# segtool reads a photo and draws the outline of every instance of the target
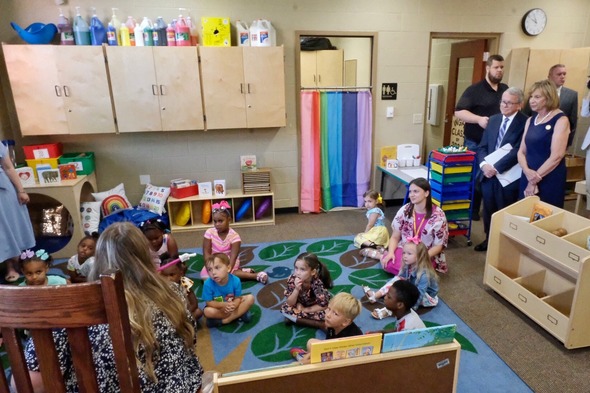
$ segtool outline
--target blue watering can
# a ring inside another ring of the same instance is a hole
[[[24,29],[22,28],[14,22],[10,22],[12,27],[19,35],[24,41],[30,44],[46,44],[50,43],[53,39],[57,32],[57,28],[55,24],[51,23],[49,24],[45,24],[37,22],[30,25]]]

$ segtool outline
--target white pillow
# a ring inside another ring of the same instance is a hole
[[[83,202],[80,209],[81,215],[81,220],[83,232],[86,234],[91,234],[99,231],[100,216],[101,202]]]
[[[113,213],[118,210],[123,209],[131,208],[132,205],[127,198],[125,194],[124,184],[122,183],[115,187],[110,190],[102,192],[96,193],[92,193],[92,195],[96,201],[101,202],[101,209],[103,217],[105,217]]]
[[[148,183],[146,186],[145,191],[139,205],[140,208],[148,210],[156,214],[161,215],[166,211],[165,208],[166,201],[170,193],[170,187],[159,187]]]

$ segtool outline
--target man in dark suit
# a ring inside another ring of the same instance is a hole
[[[477,149],[477,156],[480,167],[481,185],[483,200],[483,220],[486,239],[475,247],[474,251],[486,251],[492,214],[518,200],[519,180],[520,176],[514,181],[504,186],[498,178],[497,174],[503,174],[517,164],[517,155],[521,142],[527,118],[521,111],[524,97],[522,90],[515,87],[511,87],[503,93],[500,105],[500,114],[491,116],[483,134],[482,139]],[[495,163],[486,162],[486,157],[500,149],[507,150],[507,144],[511,145],[512,149]]]
[[[578,113],[578,92],[564,86],[566,79],[567,72],[565,64],[554,64],[549,70],[547,78],[555,84],[559,98],[560,104],[559,108],[563,111],[568,118],[570,125],[570,133],[568,137],[568,148],[572,144],[577,125]],[[524,111],[527,116],[532,116],[532,112],[527,102]]]

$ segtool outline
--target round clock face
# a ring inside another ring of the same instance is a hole
[[[524,16],[522,20],[522,26],[523,30],[526,34],[530,36],[534,36],[539,34],[545,29],[547,21],[547,17],[544,11],[540,8],[536,8],[528,11]]]

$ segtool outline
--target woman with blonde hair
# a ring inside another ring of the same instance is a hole
[[[520,198],[534,195],[538,195],[542,201],[558,207],[563,207],[565,194],[566,176],[565,156],[570,128],[569,120],[559,108],[560,103],[555,85],[550,80],[543,80],[533,84],[530,89],[529,103],[532,111],[537,112],[526,123],[522,142],[517,157],[522,170],[520,182]]]
[[[142,392],[199,392],[201,387],[201,378],[203,371],[195,352],[196,338],[192,317],[187,309],[185,296],[177,285],[172,284],[156,273],[150,254],[148,241],[138,228],[127,222],[112,224],[102,233],[97,243],[95,264],[89,275],[89,281],[96,280],[101,274],[113,269],[121,270],[123,279]],[[108,325],[99,325],[89,328],[89,335],[92,346],[94,362],[99,378],[99,390],[104,392],[111,391],[118,391],[118,381],[113,357],[112,344],[108,331]],[[78,392],[73,365],[65,331],[59,331],[54,334],[56,345],[68,392]],[[25,352],[32,379],[38,380],[38,391],[43,391],[38,364],[32,341],[27,344]]]

